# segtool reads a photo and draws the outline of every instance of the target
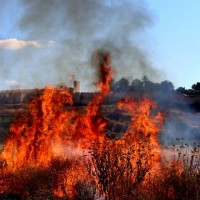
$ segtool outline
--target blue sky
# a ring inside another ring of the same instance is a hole
[[[129,22],[129,16],[124,16],[127,12],[121,12],[121,15],[116,14],[118,9],[113,9],[113,20],[111,13],[107,19],[111,22],[104,22],[115,28],[106,28],[98,35],[95,31],[95,34],[90,34],[81,27],[65,23],[66,22],[59,19],[66,14],[58,16],[54,15],[56,27],[48,30],[48,24],[44,29],[42,22],[49,23],[48,18],[42,15],[41,22],[37,19],[37,15],[25,14],[25,0],[9,0],[2,0],[0,10],[0,67],[2,72],[0,76],[0,89],[8,89],[18,87],[24,88],[37,87],[42,87],[47,84],[55,84],[67,80],[63,74],[68,72],[68,79],[72,73],[81,74],[76,78],[81,80],[80,76],[83,76],[82,84],[88,85],[86,80],[89,73],[94,74],[94,69],[89,70],[83,67],[75,70],[69,67],[67,72],[65,68],[67,60],[59,58],[69,54],[70,59],[69,64],[77,66],[79,63],[72,58],[75,57],[88,65],[87,60],[89,56],[86,51],[91,51],[94,47],[93,43],[88,45],[89,39],[96,42],[95,38],[104,39],[109,36],[108,43],[113,41],[111,36],[116,29],[118,24],[126,29],[128,25],[122,21],[115,24],[115,20],[120,20],[120,16],[124,17]],[[132,34],[136,41],[133,45],[133,49],[140,57],[138,61],[133,64],[140,65],[143,54],[140,50],[144,48],[148,55],[148,63],[145,57],[145,65],[151,62],[151,66],[163,72],[159,81],[167,79],[173,82],[176,88],[180,86],[188,88],[193,84],[200,80],[200,58],[199,54],[200,50],[200,25],[199,21],[200,17],[200,1],[196,0],[191,1],[187,0],[146,0],[142,6],[145,11],[150,16],[150,20],[146,19],[146,14],[140,14],[136,17],[141,16],[145,19],[139,23],[132,21],[134,28],[130,32],[126,30],[127,34]],[[123,47],[122,42],[126,41],[122,30],[121,33],[115,33],[124,38],[121,40],[116,37],[115,42],[119,42],[117,48]],[[90,37],[86,42],[84,39],[77,40],[76,35],[83,39],[88,33]],[[68,36],[67,29],[69,25],[73,30],[73,34]],[[37,5],[30,3],[26,9],[37,8]],[[150,77],[154,73],[153,69],[143,68],[148,71]],[[39,21],[36,22],[26,23],[30,17]],[[66,24],[59,31],[57,24]],[[139,52],[135,47],[135,43],[142,43],[139,45]],[[58,67],[48,67],[49,63],[53,63]],[[144,74],[137,71],[132,70],[135,78],[137,73]],[[103,18],[100,11],[97,15],[100,19]],[[86,27],[92,31],[92,27],[86,23]],[[62,6],[57,8],[53,5],[59,14],[59,10]],[[119,4],[123,2],[129,2],[131,6],[129,0],[124,1],[120,0]],[[79,12],[79,3],[75,9]],[[108,5],[112,7],[112,0]],[[133,8],[129,11],[135,13]],[[48,34],[44,33],[46,27]],[[70,49],[75,44],[76,48]],[[88,17],[87,14],[80,17]],[[34,2],[45,2],[38,0]],[[102,10],[106,9],[104,4]],[[64,41],[65,36],[69,38]],[[61,50],[65,52],[60,55]],[[53,9],[44,7],[43,9]],[[83,31],[83,33],[79,34],[79,31]],[[87,48],[82,48],[85,44]],[[120,65],[124,64],[121,60]],[[75,22],[81,19],[77,18]],[[122,9],[126,9],[125,5]],[[105,12],[109,13],[109,9]],[[76,41],[75,43],[70,41]]]
[[[198,80],[200,83],[200,37],[200,11],[199,13],[200,5],[200,1],[196,0],[191,1],[187,0],[149,0],[148,5],[154,14],[154,25],[150,31],[155,43],[154,48],[155,54],[153,57],[155,65],[165,71],[168,79],[171,79],[176,86],[185,86],[186,88],[190,88],[192,84],[196,83]]]

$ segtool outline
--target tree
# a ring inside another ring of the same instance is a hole
[[[131,91],[136,92],[142,92],[143,86],[143,84],[141,80],[137,79],[136,79],[132,81],[131,87]]]
[[[186,90],[185,87],[180,87],[176,89],[176,91],[177,93],[186,94]]]
[[[146,75],[144,75],[142,79],[142,81],[143,85],[142,83],[144,91],[148,93],[153,91],[153,83],[150,81]]]
[[[198,83],[192,85],[192,89],[196,92],[200,92],[200,82],[196,82]]]
[[[128,92],[130,89],[129,85],[129,81],[125,78],[121,78],[120,80],[116,82],[113,86],[113,91],[116,92]]]
[[[172,84],[173,83],[167,80],[166,80],[162,82],[161,83],[160,87],[162,92],[169,93],[174,91],[174,85]]]

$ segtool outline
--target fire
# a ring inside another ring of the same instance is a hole
[[[159,151],[154,149],[159,149],[158,136],[157,134],[162,126],[162,116],[160,113],[156,114],[152,114],[152,110],[157,105],[151,100],[147,99],[143,99],[139,101],[129,98],[122,99],[117,105],[117,109],[125,111],[131,115],[130,125],[122,138],[116,141],[107,138],[105,128],[107,124],[107,120],[101,115],[101,105],[103,101],[110,93],[110,85],[112,72],[110,64],[110,56],[102,54],[102,59],[100,65],[100,79],[96,86],[100,90],[93,97],[86,107],[83,113],[76,111],[73,107],[72,96],[68,88],[62,87],[57,88],[49,86],[39,93],[37,98],[30,102],[28,107],[29,111],[17,118],[10,128],[10,132],[4,149],[1,155],[3,166],[0,172],[2,180],[0,182],[0,193],[5,193],[8,188],[12,186],[14,192],[17,193],[23,189],[23,183],[19,181],[18,185],[13,185],[11,173],[15,173],[15,179],[22,172],[21,177],[25,180],[30,180],[31,175],[27,172],[31,169],[44,171],[50,174],[54,174],[51,181],[54,194],[57,196],[63,197],[67,195],[71,197],[74,195],[74,186],[81,181],[89,179],[89,174],[82,158],[85,153],[90,160],[93,156],[88,149],[92,149],[97,156],[99,152],[95,150],[97,147],[105,153],[109,146],[113,155],[120,151],[122,157],[131,153],[131,146],[137,147],[141,146],[143,150],[140,155],[149,159],[152,154],[157,158],[153,160],[159,162]],[[135,164],[139,159],[131,155],[133,167],[140,165]],[[127,166],[121,160],[119,166]],[[148,145],[147,151],[141,145]],[[26,195],[30,195],[27,191],[23,191]],[[99,144],[96,146],[91,144]],[[121,152],[119,146],[122,148]]]
[[[91,116],[96,116],[99,110],[99,107],[105,97],[109,95],[110,91],[111,73],[110,60],[109,56],[106,55],[104,58],[102,63],[100,63],[100,75],[101,79],[100,80],[97,84],[97,87],[100,91],[100,93],[96,95],[94,95],[93,99],[89,103],[86,110],[87,110],[87,114]]]
[[[72,105],[72,99],[71,95],[67,89],[58,89],[51,87],[46,87],[40,96],[38,97],[29,104],[29,112],[18,118],[16,122],[11,125],[9,137],[8,137],[6,142],[6,146],[1,156],[6,160],[7,167],[13,170],[17,170],[22,167],[30,166],[35,167],[43,166],[47,166],[52,159],[53,154],[52,150],[54,145],[61,139],[61,135],[64,131],[69,132],[72,127],[68,126],[73,115],[64,107],[66,103],[67,104]]]
[[[138,150],[138,152],[133,159],[132,163],[135,163],[132,165],[136,165],[137,173],[135,173],[140,175],[138,176],[143,176],[143,184],[145,185],[147,175],[150,174],[154,176],[156,172],[161,169],[161,162],[160,149],[161,147],[158,141],[158,132],[161,130],[163,122],[163,117],[161,113],[153,113],[152,110],[156,108],[156,103],[150,99],[144,98],[138,102],[132,98],[124,99],[117,103],[118,108],[124,110],[128,111],[131,115],[131,123],[129,127],[124,136],[126,139],[126,145],[129,144],[129,145],[134,144],[133,150]]]
[[[163,121],[163,117],[161,113],[158,113],[155,115],[152,114],[152,109],[156,107],[156,103],[153,101],[149,99],[145,98],[139,101],[135,101],[132,97],[128,99],[122,99],[117,105],[118,109],[124,110],[130,113],[132,117],[131,118],[131,123],[125,135],[127,138],[128,143],[134,143],[138,144],[139,141],[146,145],[151,145],[147,148],[152,150],[151,151],[151,152],[156,158],[158,160],[160,159],[159,150],[160,146],[158,142],[158,133],[162,127]]]

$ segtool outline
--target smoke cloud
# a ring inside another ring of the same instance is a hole
[[[199,123],[200,119],[200,113],[197,113],[193,111],[186,104],[184,112],[180,109],[170,109],[168,110],[168,114],[169,116],[165,119],[165,123],[161,135],[160,133],[161,138],[161,142],[166,146],[172,145],[173,144],[177,142],[175,138],[182,138],[186,141],[190,143],[189,144],[199,140],[200,138],[200,132],[199,134],[200,127]]]
[[[21,6],[23,11],[22,15],[17,25],[27,41],[37,41],[42,43],[52,41],[52,45],[47,48],[40,49],[36,48],[28,48],[11,54],[19,64],[14,64],[20,73],[15,78],[21,81],[22,87],[33,87],[44,86],[48,83],[52,84],[61,83],[65,83],[68,76],[72,73],[76,73],[78,78],[81,82],[82,90],[88,90],[88,86],[96,80],[97,76],[97,70],[91,64],[91,56],[98,48],[110,53],[115,73],[115,78],[118,79],[122,77],[131,78],[140,78],[146,75],[153,81],[160,79],[160,73],[152,67],[147,54],[143,49],[143,45],[137,41],[143,41],[145,34],[145,30],[152,25],[152,19],[150,14],[144,1],[140,0],[47,0],[37,0],[31,1],[23,0],[19,0]]]

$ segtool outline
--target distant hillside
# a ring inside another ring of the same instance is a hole
[[[114,131],[123,132],[126,128],[129,118],[125,113],[120,114],[116,109],[114,105],[121,99],[127,97],[138,99],[145,97],[148,97],[152,99],[156,102],[158,106],[157,110],[162,112],[165,116],[164,128],[162,135],[162,142],[166,144],[178,137],[182,136],[186,138],[196,138],[200,139],[200,96],[196,95],[187,95],[173,91],[164,93],[162,92],[147,92],[149,91],[135,92],[128,91],[126,92],[118,91],[114,91],[103,101],[102,111],[107,119],[111,121],[110,129]],[[43,91],[38,89],[34,89],[30,90],[16,90],[0,91],[0,143],[5,141],[5,138],[8,132],[10,123],[12,122],[16,113],[22,113],[27,111],[27,103],[33,99]],[[94,94],[92,93],[80,93],[71,91],[73,97],[74,105],[74,109],[82,111],[88,103]]]

